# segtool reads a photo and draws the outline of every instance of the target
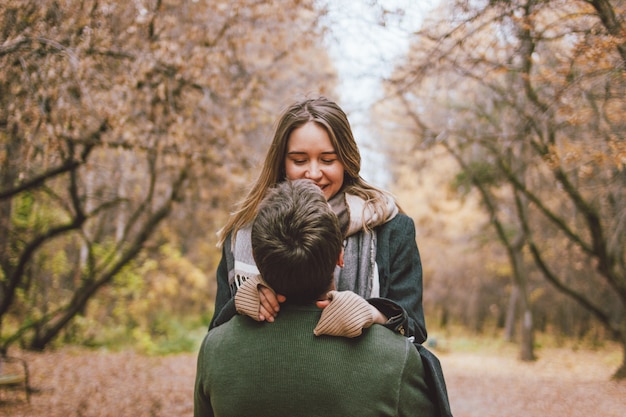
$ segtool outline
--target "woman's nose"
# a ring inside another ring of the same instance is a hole
[[[315,163],[311,163],[308,168],[306,172],[306,178],[314,180],[320,179],[322,176],[322,172],[319,167],[319,165]]]

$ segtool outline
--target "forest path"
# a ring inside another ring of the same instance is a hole
[[[563,349],[539,349],[537,362],[527,363],[519,362],[509,350],[506,354],[435,351],[440,359],[445,373],[452,410],[455,417],[581,416],[626,417],[626,381],[617,382],[610,379],[620,352],[616,349],[604,349],[595,351]],[[24,397],[22,392],[0,391],[0,417],[94,417],[193,416],[193,390],[196,354],[180,354],[161,357],[148,357],[131,352],[92,351],[74,348],[64,348],[60,350],[42,353],[18,352],[28,360],[31,373],[31,385],[39,391],[32,395],[30,405],[15,399]]]

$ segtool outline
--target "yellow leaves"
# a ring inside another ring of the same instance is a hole
[[[572,108],[567,110],[563,109],[559,112],[568,123],[574,126],[587,124],[592,121],[595,116],[593,110],[589,108],[579,107],[574,108],[576,109]]]
[[[564,164],[571,164],[579,162],[584,151],[582,144],[569,142],[565,142],[561,149],[561,159]]]
[[[549,153],[543,158],[552,170],[553,169],[580,162],[581,156],[583,154],[583,150],[579,144],[566,142],[563,146],[550,145]]]
[[[170,298],[175,295],[179,292],[180,286],[177,277],[167,274],[157,272],[152,274],[152,282],[151,287],[148,294],[149,299],[157,299],[161,297]]]
[[[183,315],[206,303],[208,292],[209,278],[188,259],[182,256],[177,248],[169,244],[163,244],[160,248],[160,259],[147,259],[140,264],[125,268],[115,279],[115,292],[114,297],[116,305],[115,315],[120,319],[128,315],[141,322],[141,317],[152,317],[156,312],[165,310],[175,315]]]
[[[153,340],[152,336],[148,332],[141,328],[137,327],[132,330],[132,337],[139,351],[143,352],[149,355],[157,353],[158,348],[157,344]]]
[[[624,116],[626,113],[626,102],[621,99],[616,98],[614,99],[610,99],[605,102],[604,109],[604,114],[607,119],[610,123],[617,124],[624,122]],[[624,82],[623,78],[620,82]]]
[[[626,162],[626,143],[623,139],[617,138],[612,138],[608,140],[597,138],[589,138],[589,141],[562,140],[560,144],[551,146],[549,153],[545,156],[544,160],[551,169],[562,168],[566,170],[576,170],[577,174],[580,179],[590,179],[602,172],[615,169],[622,170]]]
[[[486,261],[484,266],[485,268],[485,272],[496,277],[501,279],[510,280],[513,275],[512,267],[509,261],[503,258],[502,260],[493,259]]]
[[[531,288],[529,294],[528,301],[530,305],[534,305],[537,302],[543,297],[546,292],[545,288],[540,286],[536,286],[538,287]]]
[[[626,142],[623,138],[619,138],[609,143],[609,149],[611,150],[613,158],[612,159],[613,164],[620,170],[623,170],[626,163]]]
[[[578,177],[582,179],[588,179],[592,177],[593,177],[594,171],[594,170],[593,166],[589,165],[583,165],[579,168],[578,173]]]
[[[560,161],[558,150],[556,146],[550,144],[548,152],[543,158],[544,162],[547,164],[550,169],[555,169],[559,167],[561,162]]]
[[[56,251],[50,259],[50,265],[45,266],[57,279],[67,273],[70,264],[68,261],[66,253],[63,251]]]

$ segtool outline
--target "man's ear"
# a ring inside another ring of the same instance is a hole
[[[342,247],[340,254],[339,253],[339,258],[337,262],[337,264],[339,267],[343,267],[344,265],[344,250]]]

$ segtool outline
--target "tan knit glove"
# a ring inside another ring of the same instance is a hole
[[[237,291],[234,298],[235,306],[238,313],[241,314],[246,315],[259,322],[260,301],[258,285],[262,285],[273,291],[265,281],[259,276],[253,276],[243,282]]]
[[[328,306],[324,308],[320,319],[314,330],[316,336],[323,335],[351,337],[352,338],[361,335],[362,329],[370,327],[374,322],[374,307],[368,303],[365,299],[351,291],[330,291],[327,296],[331,301]]]

